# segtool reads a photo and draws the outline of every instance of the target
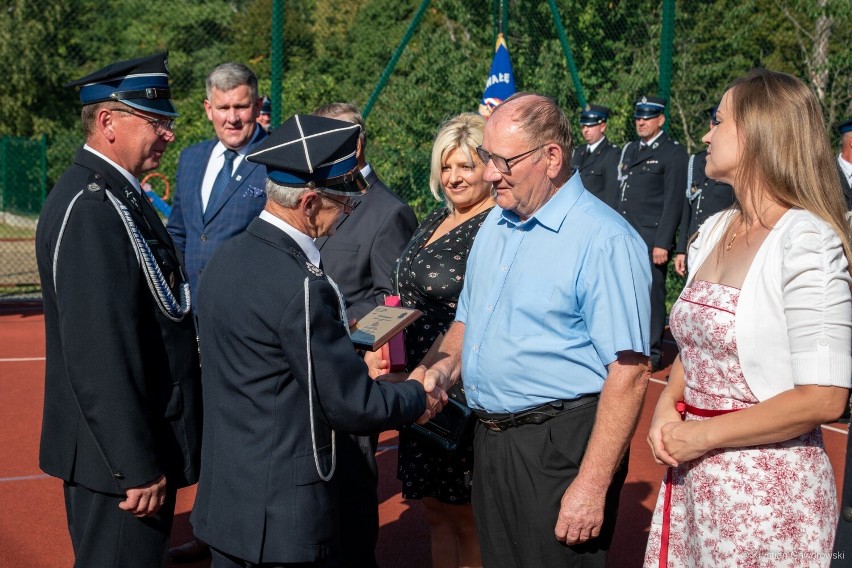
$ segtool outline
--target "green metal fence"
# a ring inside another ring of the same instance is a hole
[[[45,197],[46,187],[46,136],[35,140],[26,138],[8,136],[0,138],[0,294],[4,291],[16,297],[36,294],[38,277],[35,264],[33,239],[38,215]]]
[[[112,61],[169,49],[174,100],[179,112],[177,140],[164,157],[159,172],[173,181],[180,149],[214,135],[203,110],[205,74],[217,64],[231,60],[246,62],[260,77],[262,92],[273,100],[273,123],[332,101],[353,102],[368,110],[368,158],[380,176],[414,206],[420,217],[436,206],[428,191],[428,158],[433,136],[441,121],[462,111],[476,111],[490,65],[497,31],[504,32],[519,89],[551,94],[571,116],[577,116],[583,103],[605,104],[614,110],[607,134],[620,144],[633,138],[632,103],[644,93],[669,97],[667,129],[691,151],[695,151],[706,128],[706,109],[718,101],[726,83],[758,64],[804,78],[819,96],[829,124],[852,114],[852,25],[852,2],[841,0],[341,0],[8,0],[0,14],[0,67],[6,71],[0,89],[4,120],[0,122],[0,136],[46,140],[45,162],[16,167],[15,177],[30,180],[42,175],[48,190],[70,161],[82,138],[75,92],[61,86]],[[16,274],[31,261],[6,245],[4,231],[19,235],[31,229],[8,226],[9,212],[4,201],[0,216],[0,261]],[[0,269],[0,297],[17,297],[21,287],[9,287]],[[672,278],[673,294],[680,281]]]
[[[39,212],[46,193],[46,137],[42,136],[40,140],[8,136],[0,139],[0,210],[10,214],[29,216],[37,216]]]

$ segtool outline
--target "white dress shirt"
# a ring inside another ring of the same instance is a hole
[[[301,232],[288,223],[265,210],[259,214],[259,218],[273,225],[283,231],[288,235],[295,240],[312,264],[319,267],[320,263],[320,252],[315,245],[313,238]]]

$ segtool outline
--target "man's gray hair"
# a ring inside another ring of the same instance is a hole
[[[292,187],[281,185],[272,180],[267,178],[265,187],[268,201],[270,200],[283,207],[288,208],[295,208],[298,204],[300,198],[310,188],[304,187]]]
[[[251,97],[254,102],[258,97],[258,79],[254,72],[244,64],[235,62],[229,62],[220,65],[213,69],[206,78],[206,95],[209,100],[212,96],[212,88],[225,92],[229,91],[244,85],[250,87]]]
[[[365,145],[367,136],[365,122],[359,108],[354,104],[339,102],[335,102],[320,107],[313,111],[313,115],[345,121],[359,125],[361,129],[359,136],[363,147]]]

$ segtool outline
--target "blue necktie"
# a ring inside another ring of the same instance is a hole
[[[228,149],[224,153],[224,164],[214,181],[204,214],[204,220],[207,221],[214,210],[214,206],[227,186],[232,176],[234,159],[236,158],[238,152]]]

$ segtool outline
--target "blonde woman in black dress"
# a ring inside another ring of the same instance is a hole
[[[433,196],[444,204],[425,218],[398,261],[395,284],[405,306],[420,309],[424,314],[406,330],[407,371],[414,369],[452,323],[463,284],[467,257],[478,229],[494,204],[492,184],[483,180],[484,166],[474,149],[482,143],[485,119],[476,114],[464,113],[448,120],[439,130],[432,148],[430,186]],[[410,499],[422,499],[431,531],[432,564],[434,568],[481,567],[480,551],[470,503],[473,460],[472,437],[454,454],[432,447],[404,430],[400,432],[398,476],[403,485],[403,497]],[[366,358],[375,377],[386,372],[387,362]],[[448,395],[460,402],[466,402],[461,380]]]

